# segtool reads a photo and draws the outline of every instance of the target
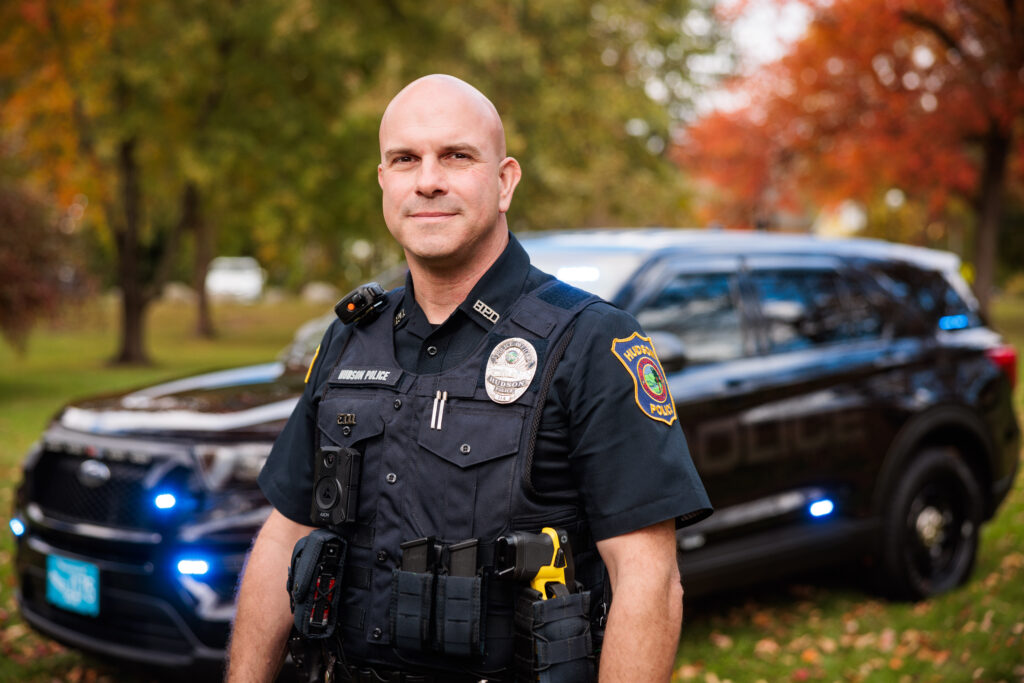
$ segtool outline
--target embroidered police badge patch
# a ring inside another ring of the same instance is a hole
[[[527,341],[521,338],[509,338],[499,343],[489,354],[485,371],[485,387],[490,400],[500,404],[512,403],[524,394],[532,381],[537,367],[537,354],[533,346]]]
[[[634,332],[630,337],[622,339],[613,339],[611,350],[628,371],[634,383],[634,397],[638,406],[650,418],[671,425],[676,419],[675,408],[664,372],[656,355],[651,339]]]

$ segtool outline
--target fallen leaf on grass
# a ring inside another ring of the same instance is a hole
[[[709,637],[711,641],[717,648],[725,650],[726,649],[730,649],[733,645],[733,640],[730,636],[717,632],[712,632]]]
[[[930,662],[937,666],[941,666],[950,657],[950,651],[946,650],[933,650],[927,647],[923,647],[917,651],[916,656],[919,660],[923,661]]]
[[[700,673],[703,667],[701,665],[685,664],[675,671],[675,679],[686,681],[695,679]]]
[[[916,616],[923,616],[932,610],[932,603],[929,601],[924,601],[915,605],[912,609],[912,613]]]
[[[991,629],[994,612],[993,610],[988,610],[983,617],[982,622],[979,628],[981,632],[988,633]]]
[[[829,637],[823,637],[818,639],[817,644],[821,651],[827,654],[832,654],[836,652],[837,648],[837,644],[835,640]]]
[[[1024,568],[1024,554],[1020,553],[1010,553],[1003,557],[1000,563],[1000,569],[1006,571]]]
[[[894,657],[890,659],[888,664],[890,669],[895,670],[900,670],[903,666],[903,660],[898,657]]]
[[[758,641],[755,645],[754,650],[755,654],[764,657],[769,657],[778,654],[781,648],[777,642],[771,639],[766,638]]]
[[[23,624],[14,624],[14,625],[7,627],[0,636],[0,641],[9,642],[18,639],[27,634],[29,630],[27,626]]]
[[[859,651],[875,645],[878,639],[877,635],[873,633],[865,633],[852,639],[852,646]]]
[[[878,645],[879,649],[883,652],[890,652],[894,647],[896,640],[895,632],[890,628],[885,628],[880,635]]]

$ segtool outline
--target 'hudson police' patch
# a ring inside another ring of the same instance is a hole
[[[630,337],[623,339],[613,339],[611,351],[626,368],[634,382],[636,403],[645,414],[652,419],[671,425],[676,419],[674,403],[670,394],[668,384],[650,338],[642,336],[635,331]]]

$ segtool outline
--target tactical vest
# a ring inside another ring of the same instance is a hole
[[[508,531],[538,531],[545,526],[556,526],[570,531],[578,581],[591,592],[592,618],[600,618],[604,569],[586,527],[577,494],[568,491],[560,495],[538,495],[530,479],[532,451],[546,394],[556,365],[568,343],[576,315],[599,299],[551,278],[518,299],[463,362],[440,374],[418,375],[402,369],[394,357],[391,328],[402,292],[392,292],[387,307],[375,321],[353,328],[345,348],[325,385],[317,413],[319,446],[352,447],[363,454],[356,520],[334,528],[348,543],[338,630],[345,659],[374,666],[434,668],[500,678],[512,663],[514,602],[520,585],[491,575],[488,569],[494,540]],[[406,648],[395,634],[394,584],[403,542],[432,535],[445,545],[476,538],[480,540],[483,651],[463,657]],[[514,402],[499,405],[486,394],[488,357],[498,344],[509,338],[525,339],[537,354],[536,370],[526,392]]]

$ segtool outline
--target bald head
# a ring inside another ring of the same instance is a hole
[[[502,121],[493,103],[476,88],[462,80],[446,74],[432,74],[413,81],[404,88],[391,100],[382,117],[380,128],[380,139],[382,159],[385,155],[385,144],[386,134],[397,125],[435,127],[457,118],[476,128],[473,132],[482,135],[487,142],[491,152],[501,159],[506,155],[505,137]]]
[[[452,76],[432,75],[414,81],[395,96],[382,117],[379,136],[381,157],[378,173],[384,217],[389,230],[403,248],[417,287],[417,301],[428,279],[424,279],[429,272],[448,283],[472,284],[498,257],[509,240],[506,214],[522,172],[516,160],[506,155],[502,122],[493,104],[475,88]]]

